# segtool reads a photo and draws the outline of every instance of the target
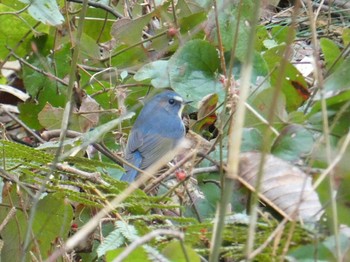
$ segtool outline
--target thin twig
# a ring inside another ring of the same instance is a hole
[[[289,223],[288,219],[284,218],[274,230],[264,242],[260,246],[250,253],[248,259],[251,260],[252,260],[264,250],[275,237],[285,226],[288,221]]]
[[[17,55],[11,50],[10,49],[12,56],[13,56],[22,63],[35,71],[44,75],[51,79],[55,80],[60,83],[66,86],[69,84],[67,82],[52,74],[43,70],[43,69],[38,68],[29,63],[25,60]]]
[[[221,69],[223,73],[225,76],[227,75],[226,70],[226,66],[224,52],[224,48],[221,35],[220,28],[219,18],[217,1],[215,0],[213,0],[214,11],[215,15],[215,21],[216,29],[217,33],[218,45],[220,56]]]
[[[105,186],[109,186],[109,183],[108,183],[101,178],[101,174],[98,172],[91,173],[80,170],[68,165],[64,164],[57,163],[56,166],[57,169],[65,172],[69,172],[75,174],[84,178],[94,183],[98,183],[103,185]]]
[[[31,129],[23,122],[17,117],[6,109],[4,108],[3,107],[3,111],[12,119],[20,125],[29,133],[39,141],[39,142],[44,143],[45,141],[37,134]]]
[[[197,150],[193,150],[193,151],[189,153],[182,159],[167,171],[160,176],[156,178],[147,185],[144,190],[147,194],[148,193],[154,189],[157,185],[171,174],[177,169],[183,165],[197,154]]]
[[[307,1],[307,9],[310,21],[310,27],[312,35],[311,41],[313,46],[313,55],[314,69],[314,77],[318,86],[320,91],[321,103],[321,107],[323,127],[323,134],[318,142],[324,141],[326,145],[326,159],[329,166],[331,165],[331,151],[330,132],[328,119],[327,104],[325,96],[324,83],[322,73],[320,66],[318,52],[319,48],[317,36],[317,21],[314,15],[312,8],[311,1]],[[341,260],[341,251],[339,235],[338,219],[337,204],[333,192],[334,188],[333,173],[333,169],[330,169],[330,174],[328,177],[328,185],[331,203],[332,221],[333,232],[335,237],[335,252],[336,260],[340,262]]]
[[[14,207],[12,207],[5,218],[3,220],[0,226],[0,234],[3,229],[8,223],[16,213],[16,208]]]
[[[92,1],[88,1],[88,5],[93,7],[102,9],[108,12],[118,19],[121,18],[125,17],[124,16],[109,6],[105,5],[102,3]],[[85,1],[81,0],[66,0],[69,2],[82,3]]]
[[[342,160],[349,146],[350,142],[350,130],[340,148],[339,152],[332,162],[330,163],[329,164],[327,168],[323,171],[313,185],[314,190],[315,189],[319,188],[318,187],[331,172],[340,161],[341,160]]]
[[[122,165],[124,160],[120,157],[119,156],[114,154],[107,148],[102,144],[96,143],[92,143],[92,146],[101,153],[107,157],[115,163],[119,165]],[[59,129],[55,129],[57,130],[51,130],[45,131],[41,134],[42,138],[46,141],[48,141],[54,138],[56,138],[60,136],[61,130]],[[76,131],[68,130],[66,134],[67,139],[68,138],[75,138],[83,135],[84,134]]]

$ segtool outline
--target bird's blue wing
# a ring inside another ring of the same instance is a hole
[[[142,163],[143,158],[141,154],[138,149],[143,143],[143,137],[138,130],[133,130],[130,134],[126,148],[125,155],[125,160],[129,163],[136,167],[140,168]],[[132,168],[127,165],[124,165],[125,172],[122,176],[120,180],[125,181],[130,183],[134,181],[138,175],[138,171]]]
[[[125,172],[120,179],[122,181],[128,182],[129,183],[133,182],[136,178],[138,174],[138,171],[126,165],[124,165]],[[131,153],[127,161],[137,167],[140,167],[142,162],[142,157],[139,151],[135,151],[132,155]]]
[[[144,137],[140,142],[140,146],[137,147],[136,141],[134,136],[130,137],[127,148],[125,157],[126,161],[143,170],[151,165],[162,157],[168,152],[174,148],[176,141],[172,138],[166,138],[161,136],[157,134],[149,134]],[[123,166],[126,171],[126,173],[121,177],[121,181],[132,182],[137,178],[138,172],[134,169],[126,165]],[[136,148],[136,150],[132,152],[128,151]]]
[[[145,137],[144,138],[143,143],[138,149],[141,154],[143,158],[143,160],[140,167],[141,169],[145,169],[151,165],[162,157],[168,152],[174,148],[176,142],[173,138],[169,138],[162,136],[158,134],[150,134]]]

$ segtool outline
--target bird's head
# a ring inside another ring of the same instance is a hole
[[[177,115],[181,118],[182,111],[185,105],[189,103],[189,102],[184,100],[180,95],[172,91],[165,91],[155,96],[149,103],[154,103],[153,107],[154,106],[158,109],[162,109],[166,110],[169,114],[176,115]]]

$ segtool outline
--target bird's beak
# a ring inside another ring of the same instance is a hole
[[[192,103],[194,101],[184,101],[183,104],[186,105]]]

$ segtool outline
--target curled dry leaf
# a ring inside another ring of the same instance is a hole
[[[317,194],[313,189],[311,177],[306,174],[296,167],[283,160],[271,155],[266,155],[263,171],[263,176],[261,181],[260,197],[278,212],[284,216],[293,219],[298,219],[309,222],[316,221],[320,219],[322,207]],[[240,158],[240,170],[239,172],[240,178],[254,188],[256,184],[260,161],[262,153],[252,152],[243,153]]]

